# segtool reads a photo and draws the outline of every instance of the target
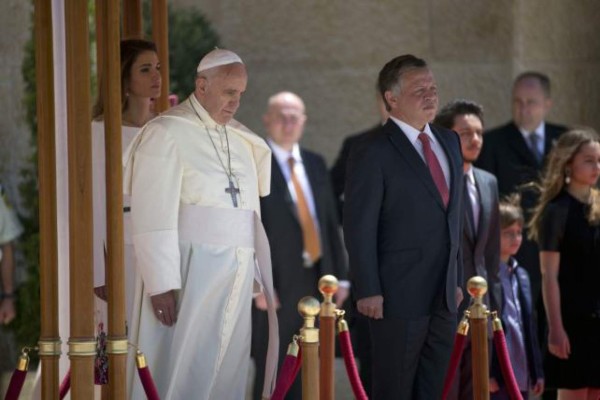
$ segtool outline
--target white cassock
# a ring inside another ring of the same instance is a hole
[[[93,217],[94,239],[93,243],[94,277],[94,288],[105,285],[106,242],[107,230],[106,210],[105,141],[105,128],[104,121],[92,121],[92,171]],[[131,319],[131,315],[135,290],[135,259],[131,236],[131,222],[129,210],[130,206],[130,199],[128,195],[123,195],[124,212],[123,217],[124,255],[125,294],[126,304],[126,317],[128,324]],[[97,334],[107,333],[107,303],[95,296],[95,321]],[[122,126],[122,148],[124,152],[139,132],[141,128]]]
[[[147,362],[162,399],[244,399],[250,359],[251,307],[255,279],[262,286],[272,306],[272,283],[268,243],[255,244],[266,237],[258,216],[260,212],[259,196],[269,195],[271,153],[265,142],[236,121],[231,121],[225,128],[216,124],[192,94],[187,100],[148,123],[136,138],[123,158],[127,168],[124,177],[125,192],[131,194],[132,235],[141,281],[136,287],[134,311],[129,338],[146,354]],[[156,317],[149,296],[175,289],[177,296],[177,322],[171,327],[163,326]],[[230,185],[225,169],[228,165],[228,145],[235,186],[240,189],[236,199],[239,207],[235,208],[230,194],[224,190]],[[130,374],[129,381],[132,386],[131,399],[146,399],[140,382]],[[271,376],[265,391],[270,396],[276,365],[272,363],[266,375]],[[276,330],[270,339],[270,346],[278,346]],[[260,261],[267,252],[268,269]]]

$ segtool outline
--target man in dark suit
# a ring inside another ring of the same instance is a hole
[[[425,61],[410,55],[395,57],[385,65],[379,74],[378,85],[391,117],[382,128],[354,149],[349,160],[345,193],[344,230],[350,263],[350,269],[359,312],[369,317],[373,358],[373,399],[439,399],[452,348],[457,316],[457,304],[463,297],[457,282],[463,282],[457,272],[462,271],[460,245],[463,214],[462,199],[462,161],[459,138],[454,132],[429,125],[437,111],[438,100],[435,80]]]
[[[460,137],[463,159],[464,185],[464,221],[462,245],[463,269],[464,282],[461,289],[466,290],[466,282],[473,276],[481,276],[488,281],[488,292],[484,299],[490,309],[499,311],[502,297],[501,285],[499,277],[500,245],[499,202],[497,182],[495,177],[489,173],[473,166],[480,153],[483,141],[483,109],[479,104],[466,100],[454,100],[443,107],[433,123],[456,132]],[[461,361],[449,399],[473,400],[471,349],[469,341]],[[459,318],[468,306],[468,302],[464,302],[459,309]]]
[[[546,117],[552,106],[550,79],[540,72],[524,72],[514,80],[512,95],[512,107],[513,121],[486,132],[484,144],[480,156],[475,165],[493,174],[497,178],[500,196],[505,196],[517,191],[522,191],[522,207],[525,212],[526,221],[528,221],[531,209],[536,205],[538,197],[534,191],[523,186],[538,181],[546,156],[559,136],[568,128],[545,122]],[[531,278],[533,302],[541,305],[541,279],[538,247],[534,242],[527,239],[527,234],[525,230],[523,243],[516,257],[529,273]],[[538,311],[543,312],[543,306],[538,306]],[[540,317],[539,322],[543,322]]]
[[[366,130],[349,136],[344,140],[339,154],[330,172],[332,185],[337,202],[341,221],[343,216],[344,191],[348,158],[352,149],[358,144],[363,141],[376,131],[380,129],[382,125],[386,122],[389,116],[382,98],[377,91],[376,98],[378,111],[381,118],[379,123]]]
[[[267,140],[273,152],[271,188],[271,194],[261,200],[261,212],[271,249],[274,286],[280,306],[278,313],[280,336],[280,361],[285,357],[287,346],[302,326],[303,321],[297,310],[297,303],[303,297],[309,295],[321,297],[318,291],[318,280],[324,274],[334,274],[341,282],[335,300],[339,306],[348,296],[347,268],[339,228],[335,202],[325,162],[320,155],[302,148],[298,144],[302,136],[306,119],[304,102],[296,95],[289,92],[282,92],[270,97],[267,111],[263,119],[268,136]],[[266,342],[260,332],[266,332],[267,326],[264,299],[260,296],[255,300],[253,352],[257,368],[254,399],[260,399],[266,351]],[[286,399],[301,399],[300,379],[296,380]]]
[[[344,193],[347,165],[348,159],[352,149],[374,133],[378,131],[387,120],[389,116],[382,98],[377,89],[376,100],[378,112],[381,118],[379,123],[367,130],[350,136],[345,139],[339,154],[335,162],[330,171],[332,185],[337,203],[340,222],[343,218]],[[359,371],[361,380],[366,393],[370,398],[371,394],[371,348],[367,318],[357,312],[354,303],[346,304],[342,307],[346,310],[346,319],[349,323],[352,336],[352,342],[355,356],[359,359]]]

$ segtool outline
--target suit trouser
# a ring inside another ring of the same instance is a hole
[[[372,348],[373,379],[372,383],[373,399],[415,400],[419,399],[428,400],[441,398],[442,389],[452,350],[456,325],[456,313],[452,313],[445,310],[440,310],[430,315],[411,319],[395,318],[386,318],[379,320],[369,320]]]

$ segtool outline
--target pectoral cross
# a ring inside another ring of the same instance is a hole
[[[229,194],[230,194],[232,201],[234,207],[237,208],[238,207],[237,196],[240,192],[241,191],[237,188],[236,188],[232,180],[230,178],[229,183],[229,187],[225,188],[225,192]]]

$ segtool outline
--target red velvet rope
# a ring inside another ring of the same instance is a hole
[[[301,363],[301,351],[299,350],[297,357],[289,354],[285,357],[283,365],[279,373],[275,389],[273,394],[270,400],[283,400],[289,389],[295,380],[298,373],[300,369]]]
[[[339,332],[340,345],[346,369],[353,391],[354,395],[357,400],[368,400],[368,398],[359,376],[355,361],[353,350],[351,343],[349,331],[345,330]]]
[[[442,396],[442,400],[446,399],[451,388],[460,361],[464,350],[466,340],[466,336],[456,332],[455,339],[453,349],[448,369],[445,378]]]
[[[66,374],[61,383],[59,390],[59,396],[60,400],[64,399],[65,395],[66,396],[70,389],[71,385],[71,370],[69,369]]]
[[[17,400],[20,394],[23,387],[27,372],[28,371],[22,371],[18,369],[15,369],[12,375],[10,383],[7,391],[5,396],[5,400]]]
[[[138,368],[138,372],[140,379],[148,400],[160,400],[159,394],[154,382],[150,371],[147,366],[140,368]]]
[[[523,400],[515,378],[509,358],[505,338],[504,331],[500,329],[501,330],[495,330],[493,334],[493,338],[503,377],[511,400]]]

